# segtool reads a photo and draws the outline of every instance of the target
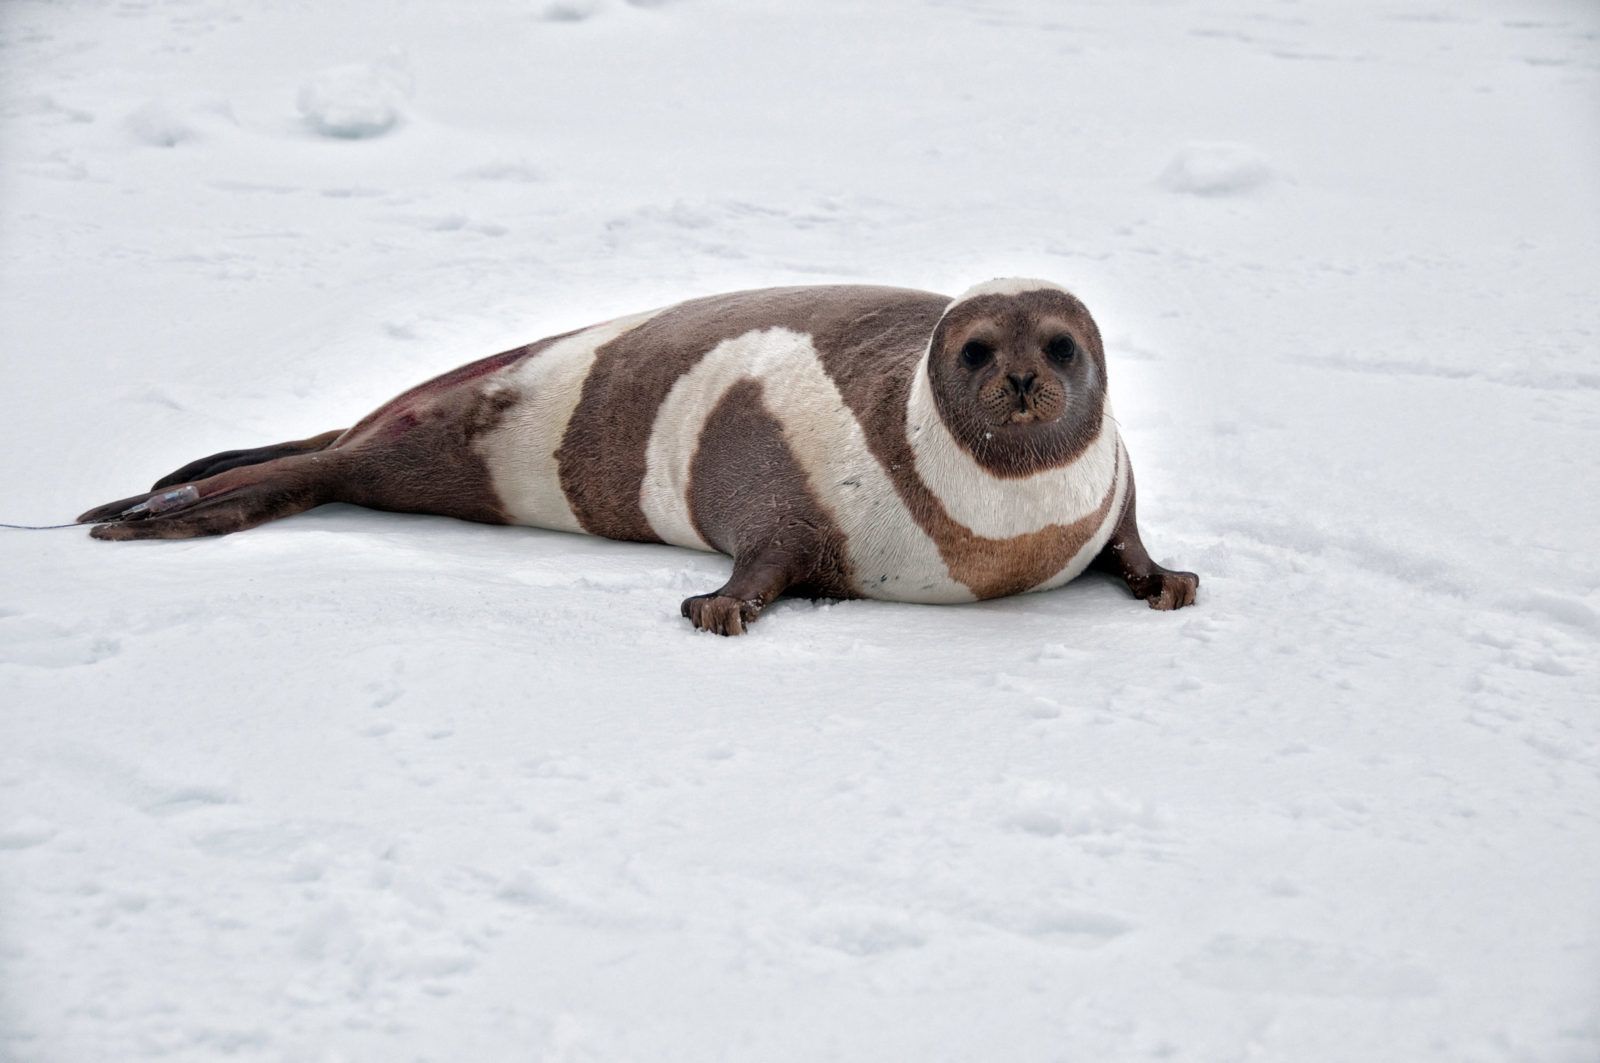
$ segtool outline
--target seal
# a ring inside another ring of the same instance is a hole
[[[777,287],[702,298],[547,338],[458,368],[399,395],[349,428],[272,446],[213,454],[175,470],[145,493],[92,509],[80,517],[99,539],[183,538],[235,532],[332,502],[677,545],[732,556],[732,575],[721,588],[683,601],[681,612],[700,630],[739,635],[780,594],[949,604],[1054,588],[1091,568],[1112,573],[1155,609],[1177,609],[1195,601],[1199,577],[1155,564],[1138,536],[1133,473],[1107,399],[1105,358],[1099,328],[1081,300],[1046,280],[1008,279],[978,285],[955,299],[927,292],[876,286]]]

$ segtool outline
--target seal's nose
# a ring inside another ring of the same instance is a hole
[[[1028,395],[1032,391],[1036,376],[1032,371],[1025,374],[1010,373],[1007,377],[1014,391],[1020,396]]]

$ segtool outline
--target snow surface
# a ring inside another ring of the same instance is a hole
[[[9,1060],[1011,1060],[1600,1060],[1600,476],[1600,8],[1584,0],[1149,3],[525,0],[292,2],[9,0],[0,5],[0,326],[4,521],[50,523],[136,489],[194,456],[339,428],[426,375],[539,336],[699,294],[769,284],[859,280],[957,291],[993,275],[1047,275],[1083,294],[1107,332],[1114,399],[1139,474],[1141,523],[1155,556],[1203,574],[1198,606],[1158,615],[1098,576],[1047,594],[961,607],[784,601],[739,640],[693,634],[676,603],[721,582],[727,561],[680,550],[333,507],[223,540],[103,545],[76,531],[0,533],[0,1057]]]

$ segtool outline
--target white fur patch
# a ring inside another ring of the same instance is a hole
[[[971,591],[951,578],[933,540],[916,523],[870,449],[862,429],[820,361],[810,336],[780,328],[769,328],[722,341],[675,384],[656,419],[647,451],[647,470],[640,503],[656,534],[666,541],[709,549],[693,528],[686,496],[689,467],[710,413],[734,384],[747,377],[761,382],[765,407],[783,426],[786,443],[808,478],[810,488],[833,515],[848,542],[848,553],[861,595],[904,601],[933,602],[971,601]]]
[[[599,348],[654,317],[659,309],[611,321],[582,331],[556,343],[502,373],[494,386],[518,388],[521,396],[500,425],[483,436],[477,445],[488,467],[495,491],[514,523],[566,531],[583,531],[562,490],[556,456]]]
[[[641,487],[640,506],[656,535],[667,543],[709,551],[714,549],[694,528],[688,501],[690,469],[711,412],[735,383],[748,376],[765,382],[797,342],[806,342],[804,337],[780,328],[746,334],[722,341],[676,381],[658,410],[647,447],[645,476]]]
[[[936,409],[925,358],[914,377],[907,407],[907,436],[917,457],[917,473],[942,502],[950,516],[981,537],[1003,539],[1034,532],[1052,524],[1069,524],[1098,509],[1118,474],[1118,435],[1107,405],[1096,440],[1073,463],[1021,478],[999,478],[981,467],[968,450],[953,437]]]
[[[1067,290],[1055,282],[1032,278],[996,278],[973,286],[952,300],[951,307],[983,295],[1001,295],[1012,296],[1034,291],[1047,290],[1066,292]]]
[[[1034,587],[1029,588],[1029,592],[1046,590],[1061,586],[1085,571],[1093,560],[1105,547],[1119,522],[1127,495],[1131,467],[1125,449],[1118,438],[1114,458],[1115,493],[1106,517],[1095,533],[1066,565],[1053,576]]]

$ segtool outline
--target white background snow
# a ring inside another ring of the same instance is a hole
[[[0,520],[45,524],[134,491],[195,456],[336,429],[430,374],[531,339],[694,295],[771,284],[861,281],[956,291],[993,275],[1045,275],[1076,289],[1099,315],[1152,553],[1204,577],[1197,607],[1158,615],[1100,576],[1046,594],[963,607],[785,601],[739,640],[693,634],[677,602],[721,583],[729,563],[687,551],[334,507],[222,540],[103,545],[79,531],[0,532],[0,1058],[17,1061],[1006,1060],[1585,1061],[1600,1053],[1600,7],[1582,0],[1143,3],[560,0],[556,2],[6,0],[0,7]]]

